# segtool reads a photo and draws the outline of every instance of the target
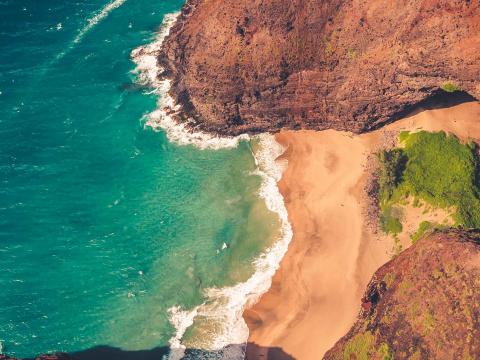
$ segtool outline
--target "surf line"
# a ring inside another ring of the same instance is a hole
[[[87,24],[81,29],[68,47],[63,51],[59,54],[57,56],[52,64],[60,60],[70,51],[71,51],[76,44],[80,43],[83,38],[91,29],[108,16],[110,12],[118,8],[124,4],[128,0],[113,0],[107,4],[99,11],[93,16],[87,20]]]
[[[262,178],[259,195],[265,202],[269,210],[278,215],[280,222],[280,233],[278,239],[253,262],[254,274],[247,280],[236,285],[219,288],[208,288],[204,290],[205,301],[192,309],[184,309],[179,306],[173,306],[168,311],[171,324],[175,327],[175,333],[170,340],[170,354],[163,359],[178,360],[184,358],[187,347],[182,342],[185,333],[194,323],[197,317],[207,318],[217,326],[215,337],[196,341],[196,348],[219,352],[219,359],[243,359],[249,331],[243,317],[243,310],[254,304],[270,287],[273,276],[286,252],[293,235],[283,197],[280,192],[277,185],[286,167],[285,161],[277,161],[278,157],[286,150],[269,134],[255,135],[253,140],[258,142],[259,149],[253,152],[257,169],[254,173]],[[180,13],[165,14],[162,24],[152,43],[134,49],[131,54],[132,61],[137,65],[133,72],[137,75],[137,80],[140,84],[153,88],[158,97],[157,110],[146,115],[147,121],[145,125],[158,130],[163,130],[170,141],[179,145],[191,145],[201,150],[208,149],[212,150],[236,147],[240,141],[252,140],[248,134],[235,137],[221,137],[198,131],[193,131],[184,124],[177,121],[171,114],[182,110],[169,93],[171,81],[160,76],[163,69],[159,66],[157,59],[163,44]]]
[[[136,68],[132,71],[137,75],[137,82],[153,89],[152,93],[158,94],[157,109],[145,116],[146,120],[145,125],[150,127],[155,130],[163,130],[170,142],[176,143],[178,145],[191,145],[199,149],[203,150],[207,149],[214,150],[237,147],[240,141],[245,141],[250,139],[249,135],[245,134],[234,137],[224,137],[213,135],[197,130],[192,130],[184,123],[177,121],[172,114],[177,114],[181,111],[181,107],[175,101],[169,93],[171,86],[171,80],[160,76],[163,69],[157,62],[157,57],[161,50],[164,41],[170,33],[170,30],[175,24],[180,12],[170,13],[165,15],[160,28],[152,42],[134,49],[131,54],[132,61],[136,64]]]

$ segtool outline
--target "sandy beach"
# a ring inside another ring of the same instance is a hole
[[[371,133],[358,135],[330,130],[321,132],[309,131],[284,131],[276,135],[277,141],[287,148],[283,156],[288,160],[288,166],[279,184],[280,190],[284,197],[294,235],[288,251],[273,279],[271,288],[253,308],[246,310],[244,316],[250,328],[250,342],[260,346],[247,349],[247,359],[280,359],[273,354],[268,354],[268,348],[280,348],[293,359],[303,360],[320,359],[329,348],[351,328],[359,311],[364,290],[374,271],[393,257],[394,240],[377,232],[369,225],[367,211],[370,200],[367,195],[366,186],[371,175],[372,155],[391,141],[402,130],[443,130],[453,133],[463,140],[471,139],[480,140],[480,103],[472,102],[442,109],[419,111],[412,115]],[[416,229],[421,220],[420,215],[408,214],[406,228]],[[408,246],[408,236],[402,240],[402,246]]]

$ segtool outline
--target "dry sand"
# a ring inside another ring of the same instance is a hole
[[[465,140],[469,138],[480,140],[480,103],[474,102],[443,109],[420,112],[369,134],[357,135],[330,130],[321,132],[307,131],[294,132],[285,130],[277,135],[277,140],[288,148],[284,155],[288,160],[288,166],[279,185],[284,198],[294,233],[294,237],[287,253],[274,277],[271,288],[253,308],[247,310],[244,315],[250,329],[249,342],[259,345],[247,349],[247,359],[276,359],[318,360],[353,325],[360,307],[363,292],[374,271],[392,257],[393,239],[374,232],[367,220],[368,197],[365,190],[370,171],[371,155],[396,138],[399,130],[444,130],[455,134]],[[268,348],[281,348],[282,352],[274,352],[292,356],[268,354]],[[419,223],[418,215],[407,213],[405,219]],[[415,224],[407,224],[407,228],[415,228]]]

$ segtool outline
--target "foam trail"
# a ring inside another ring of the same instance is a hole
[[[286,161],[280,161],[276,160],[284,151],[283,147],[275,141],[274,136],[269,134],[263,134],[256,137],[259,141],[259,150],[254,153],[256,163],[258,167],[255,173],[262,177],[262,183],[258,194],[264,199],[269,210],[278,214],[281,224],[281,237],[254,262],[255,273],[246,281],[229,287],[219,288],[210,288],[205,290],[206,301],[191,311],[182,311],[184,320],[179,322],[183,325],[198,316],[205,318],[216,325],[216,332],[209,340],[208,344],[199,344],[206,350],[218,350],[225,349],[222,359],[243,359],[243,349],[228,346],[234,344],[245,344],[248,339],[249,333],[248,328],[243,318],[243,313],[246,308],[254,304],[270,288],[272,278],[287,250],[293,235],[283,197],[280,192],[277,185],[286,166]],[[176,327],[177,333],[173,340],[178,341],[186,330],[178,325],[178,318],[171,317],[171,321]],[[173,357],[169,360],[178,360]]]
[[[110,12],[124,4],[126,0],[114,0],[106,5],[101,11],[91,18],[87,20],[88,24],[82,29],[80,31],[73,41],[73,43],[79,43],[87,32],[91,30],[92,28],[109,15]]]
[[[108,16],[110,12],[124,4],[127,0],[114,0],[104,6],[96,15],[87,20],[87,24],[79,31],[77,35],[72,42],[70,46],[56,57],[56,61],[60,60],[73,48],[75,44],[78,44],[89,31],[101,21]]]
[[[154,92],[159,96],[157,109],[146,116],[147,120],[146,125],[158,130],[162,129],[166,134],[169,140],[180,145],[192,145],[200,149],[209,149],[232,148],[236,147],[241,140],[248,140],[250,136],[244,135],[233,137],[221,137],[209,134],[199,131],[192,131],[188,126],[175,120],[173,115],[181,111],[180,107],[169,94],[172,80],[159,78],[164,69],[157,64],[157,58],[162,46],[163,42],[168,35],[180,12],[165,15],[163,22],[153,42],[144,46],[134,49],[131,54],[132,59],[137,65],[133,72],[137,74],[138,82],[146,86],[154,88]]]

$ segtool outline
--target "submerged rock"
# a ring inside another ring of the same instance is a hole
[[[335,129],[362,132],[376,128],[403,115],[414,106],[437,95],[462,90],[480,99],[480,0],[433,0],[429,1],[407,0],[398,1],[384,0],[355,1],[351,0],[239,0],[188,0],[164,44],[158,62],[165,68],[164,76],[173,79],[171,93],[182,106],[187,116],[192,116],[201,129],[224,134],[238,134],[244,132],[274,131],[283,128]]]
[[[74,360],[74,358],[69,355],[65,353],[58,353],[54,354],[44,355],[37,356],[34,360]],[[0,354],[0,360],[21,360],[23,359],[19,359]],[[29,359],[25,359],[23,360],[27,360]]]
[[[480,359],[480,231],[468,231],[450,230],[432,234],[422,239],[378,270],[374,275],[365,293],[359,318],[348,334],[338,341],[333,348],[326,353],[324,360],[345,359]]]

